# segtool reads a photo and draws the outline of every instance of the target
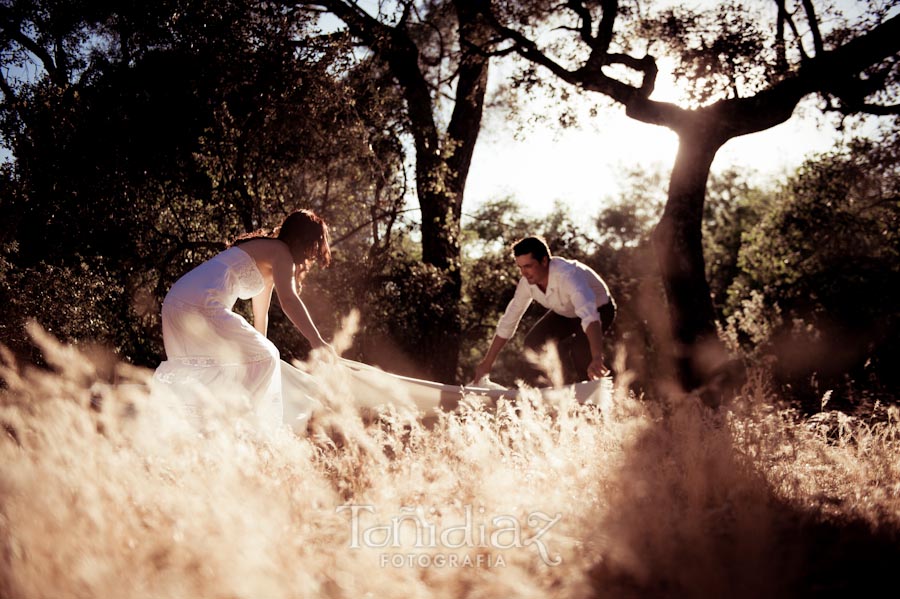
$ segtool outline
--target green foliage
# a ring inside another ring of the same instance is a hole
[[[662,52],[676,61],[672,74],[681,81],[690,82],[688,89],[692,101],[699,105],[724,97],[741,97],[758,90],[765,84],[775,59],[774,42],[765,23],[766,13],[773,11],[742,3],[719,4],[714,10],[696,10],[680,5],[662,10],[639,24],[638,29],[645,38],[651,40],[652,52]]]
[[[745,232],[737,263],[742,272],[729,291],[729,301],[736,316],[740,309],[746,316],[734,320],[744,342],[759,342],[756,327],[763,326],[774,329],[764,349],[776,358],[775,369],[781,381],[794,387],[812,410],[825,390],[839,388],[833,400],[837,406],[853,397],[846,384],[875,394],[897,388],[896,364],[900,356],[900,318],[890,291],[900,286],[900,176],[896,133],[879,142],[857,141],[842,149],[811,159],[785,186],[756,225]],[[744,301],[752,292],[756,307],[748,313]]]
[[[49,4],[45,11],[17,13],[16,24],[38,44],[48,44],[61,35],[67,40],[55,59],[80,66],[56,80],[52,69],[30,81],[10,81],[1,116],[5,144],[13,150],[14,162],[4,169],[3,222],[0,229],[4,278],[25,286],[11,298],[18,310],[6,312],[2,343],[27,352],[22,324],[38,312],[58,318],[57,335],[96,340],[142,364],[152,365],[160,359],[157,307],[174,279],[220,249],[237,234],[278,224],[287,212],[302,207],[314,208],[330,222],[337,247],[354,255],[359,275],[343,275],[344,280],[366,275],[372,261],[380,262],[394,240],[405,191],[399,98],[381,83],[385,75],[369,62],[350,63],[346,39],[332,36],[316,37],[305,14],[254,1],[212,2],[185,0],[173,3],[109,6],[72,21]],[[108,323],[79,319],[62,291],[87,280],[86,272],[94,272],[96,302],[103,300]],[[3,54],[4,66],[23,60],[21,52]],[[333,323],[339,314],[322,309],[324,321]],[[273,315],[273,331],[286,328],[278,315]],[[88,4],[69,8],[88,11]]]
[[[431,324],[436,320],[454,317],[458,313],[455,306],[448,306],[444,301],[448,280],[446,273],[434,266],[425,264],[410,255],[394,254],[384,271],[371,279],[357,305],[361,308],[361,328],[357,346],[357,356],[365,362],[378,365],[393,372],[428,378],[432,375],[430,358],[439,355],[444,338],[429,334]]]
[[[627,190],[601,211],[595,220],[598,236],[598,242],[613,249],[634,248],[649,242],[649,235],[662,212],[666,197],[666,182],[661,167],[655,168],[634,167],[623,172],[621,188]]]
[[[757,224],[762,217],[772,209],[772,193],[749,182],[757,175],[734,169],[730,169],[724,172],[712,174],[708,183],[706,199],[704,206],[703,231],[704,256],[707,276],[716,310],[720,318],[729,316],[733,307],[728,300],[728,290],[740,272],[738,257],[741,247],[743,234]]]

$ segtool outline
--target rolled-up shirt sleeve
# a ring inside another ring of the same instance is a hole
[[[499,321],[496,330],[496,335],[505,339],[510,339],[514,334],[522,317],[527,310],[531,303],[532,299],[528,284],[524,277],[520,279],[513,297]]]
[[[573,272],[565,279],[565,286],[576,315],[581,321],[582,328],[586,331],[591,322],[600,322],[596,295],[586,276],[580,276],[580,272]]]

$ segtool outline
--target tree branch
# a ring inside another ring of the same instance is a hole
[[[626,106],[628,116],[652,124],[667,126],[684,121],[685,111],[674,104],[651,101],[649,97],[654,89],[658,70],[655,59],[649,55],[639,59],[625,54],[609,54],[595,55],[593,51],[587,62],[578,69],[571,71],[562,66],[539,49],[536,43],[518,31],[501,23],[489,7],[483,13],[492,27],[504,38],[511,41],[516,52],[524,58],[549,70],[565,82],[579,86],[586,90],[604,94]],[[602,71],[602,67],[611,64],[621,64],[642,73],[643,77],[640,87],[635,87],[608,76]],[[601,28],[612,28],[615,15],[605,12]],[[617,5],[616,0],[604,0],[604,12]]]
[[[312,2],[294,2],[290,0],[284,0],[283,4],[292,5],[298,4],[310,8],[319,7],[335,15],[345,23],[352,34],[362,40],[371,47],[380,41],[385,42],[390,39],[391,28],[385,25],[369,14],[354,2],[344,2],[340,0],[320,0]]]
[[[842,82],[850,81],[866,69],[895,54],[900,52],[900,14],[882,23],[868,32],[831,51],[826,51],[812,58],[793,76],[782,80],[752,97],[725,101],[718,103],[724,110],[727,106],[735,112],[729,123],[729,135],[736,136],[764,130],[786,121],[791,116],[796,105],[802,97],[811,93],[830,93]],[[859,112],[873,110],[872,114],[894,114],[892,106],[865,105],[860,101]]]
[[[18,43],[39,60],[53,82],[62,87],[67,83],[63,75],[58,68],[50,53],[36,42],[24,34],[16,27],[8,23],[4,23],[0,26],[10,38]]]
[[[456,177],[456,189],[460,191],[464,188],[481,123],[486,92],[490,59],[483,50],[484,45],[493,37],[490,29],[476,3],[458,0],[455,4],[459,29],[459,36],[461,53],[454,106],[450,121],[447,128],[447,135],[453,145],[451,152],[447,159],[452,176]],[[462,202],[461,196],[454,205],[455,215],[459,219]]]
[[[876,116],[883,116],[900,115],[900,104],[887,105],[883,105],[861,102],[847,105],[848,110],[841,110],[842,113],[847,114],[861,113]]]
[[[1,90],[6,98],[7,104],[11,106],[15,105],[17,101],[17,97],[14,91],[8,82],[6,78],[2,72],[0,72],[0,92]]]
[[[900,14],[882,23],[870,31],[831,51],[825,52],[811,60],[811,64],[802,66],[798,77],[807,80],[813,91],[826,91],[829,83],[835,80],[855,77],[866,69],[900,52]]]
[[[812,34],[815,53],[818,55],[824,52],[824,48],[822,39],[818,24],[818,19],[813,6],[811,0],[802,0],[802,4],[806,13],[808,23]]]
[[[410,119],[418,125],[411,128],[418,149],[435,156],[439,149],[437,129],[434,119],[428,83],[418,66],[419,54],[417,47],[405,29],[386,25],[366,12],[354,2],[350,3],[339,0],[319,0],[301,4],[322,6],[339,18],[347,25],[352,35],[362,40],[380,59],[389,64],[403,91]]]
[[[783,73],[787,71],[787,64],[785,44],[785,27],[786,13],[785,0],[775,0],[777,8],[775,43],[776,59],[775,61],[778,72]]]
[[[791,15],[785,11],[784,16],[785,21],[791,30],[796,40],[797,48],[801,58],[801,64],[807,62],[809,58],[803,45],[801,36],[797,27]]]
[[[576,14],[580,21],[579,27],[570,29],[578,32],[582,40],[593,48],[593,33],[592,18],[590,12],[580,0],[568,0],[565,5]]]
[[[415,6],[415,2],[407,0],[403,3],[404,5],[404,9],[400,19],[398,22],[397,27],[406,28],[410,20],[410,16],[415,12],[416,16],[419,17],[419,12],[418,7]]]
[[[601,4],[602,10],[602,14],[601,21],[598,28],[595,50],[605,54],[608,52],[613,36],[615,21],[618,15],[618,0],[602,0]]]
[[[558,77],[569,83],[576,84],[577,80],[575,75],[546,55],[538,48],[537,44],[519,32],[500,23],[491,9],[487,7],[484,11],[484,15],[493,28],[506,40],[510,40],[513,44],[512,49],[524,58],[546,68]]]

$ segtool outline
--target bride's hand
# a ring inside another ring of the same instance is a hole
[[[326,343],[318,348],[317,347],[316,354],[319,359],[326,364],[333,365],[339,363],[340,357],[331,345]]]

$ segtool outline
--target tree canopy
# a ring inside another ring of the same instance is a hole
[[[422,263],[435,271],[431,278],[440,288],[430,303],[432,313],[419,344],[433,360],[428,369],[433,376],[448,379],[456,376],[462,326],[458,308],[462,295],[462,271],[460,261],[460,226],[464,193],[474,148],[481,128],[490,62],[490,32],[476,2],[461,0],[379,3],[375,6],[353,0],[324,0],[313,2],[295,2],[287,0],[286,6],[300,5],[328,11],[343,22],[347,31],[383,65],[403,99],[407,124],[415,154],[416,197],[421,211]]]
[[[76,338],[90,331],[139,362],[153,363],[159,346],[145,341],[156,322],[156,302],[183,270],[215,252],[237,234],[277,224],[286,213],[300,207],[313,208],[332,223],[335,239],[361,258],[346,262],[361,271],[382,266],[405,198],[404,149],[400,140],[397,99],[379,80],[377,64],[350,61],[345,39],[318,36],[304,11],[289,11],[253,1],[217,2],[187,1],[145,6],[8,2],[3,6],[4,62],[12,67],[35,55],[44,65],[32,78],[5,79],[2,117],[4,140],[16,159],[5,172],[10,194],[4,196],[3,248],[6,261],[19,267],[21,287],[5,289],[16,318],[36,317],[53,330]],[[65,288],[89,271],[102,293],[88,295],[75,302],[64,302]],[[110,315],[107,332],[96,325],[72,327],[74,311]],[[136,322],[138,331],[117,326],[114,322]],[[344,310],[355,303],[349,296],[339,303]],[[15,345],[19,332],[4,338]]]
[[[705,273],[701,234],[704,198],[710,168],[719,148],[731,138],[768,129],[790,118],[801,98],[816,93],[825,99],[825,109],[842,113],[897,114],[900,106],[884,103],[897,96],[900,19],[885,2],[860,3],[854,13],[845,15],[828,3],[774,1],[769,7],[739,3],[692,9],[682,4],[642,6],[616,1],[523,2],[497,0],[484,11],[509,50],[568,83],[604,95],[625,107],[627,115],[643,122],[668,127],[678,134],[680,143],[669,186],[666,207],[653,235],[666,289],[681,385],[691,390],[707,381],[725,361],[715,329],[715,314]],[[652,99],[660,67],[658,57],[673,61],[672,74],[689,94],[682,105]]]

